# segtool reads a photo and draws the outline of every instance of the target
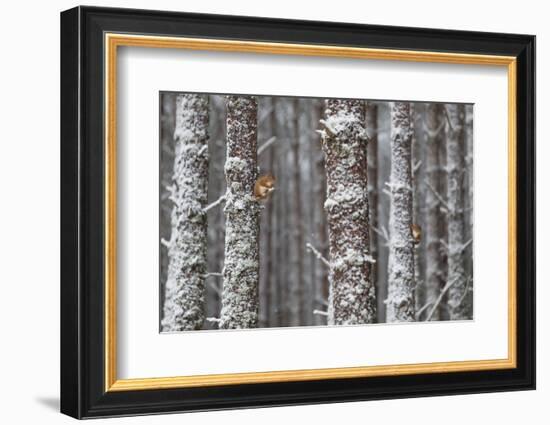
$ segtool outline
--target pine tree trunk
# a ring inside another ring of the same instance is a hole
[[[366,126],[369,138],[367,149],[367,163],[369,206],[370,215],[369,219],[369,223],[372,228],[378,228],[378,106],[373,102],[368,102],[366,106]],[[372,257],[376,260],[378,259],[378,235],[373,232],[370,235],[370,245]],[[371,280],[376,289],[378,288],[378,263],[371,264]],[[377,296],[377,311],[381,302]],[[377,290],[377,294],[380,292]]]
[[[313,139],[311,142],[313,151],[312,155],[314,176],[312,190],[314,199],[311,204],[312,209],[314,213],[314,228],[312,233],[318,237],[315,243],[318,250],[325,258],[329,258],[328,249],[328,241],[327,217],[324,209],[324,205],[326,198],[326,176],[324,155],[322,149],[322,141],[318,133],[311,133]],[[314,298],[316,309],[322,311],[327,310],[329,284],[328,279],[328,269],[325,264],[321,263],[315,258],[315,267]],[[315,99],[313,103],[311,114],[311,128],[314,129],[318,128],[319,120],[323,117],[325,101]],[[314,325],[327,325],[327,317],[323,315],[315,314],[314,319]]]
[[[174,203],[172,215],[172,231],[168,250],[169,264],[165,292],[164,315],[162,323],[162,331],[179,331],[199,329],[203,326],[205,305],[205,278],[207,259],[206,251],[207,235],[207,220],[203,209],[207,202],[208,176],[208,96],[186,94],[176,96],[176,125],[174,134],[175,150],[172,193],[171,198]]]
[[[387,313],[387,322],[396,322],[415,321],[414,274],[414,250],[411,232],[412,218],[412,187],[411,164],[411,150],[412,130],[410,108],[410,103],[392,102],[391,107],[391,162],[390,189],[391,193],[389,226],[390,240],[388,267],[388,296],[386,301]]]
[[[303,234],[301,202],[301,191],[302,187],[301,176],[299,128],[298,121],[299,111],[297,99],[288,99],[288,109],[287,122],[291,148],[292,190],[292,228],[291,228],[293,251],[292,259],[293,263],[293,273],[290,290],[291,326],[299,326],[304,322],[303,312],[304,294],[303,263],[302,261],[305,255],[305,244],[303,241]]]
[[[444,142],[440,134],[443,124],[442,105],[432,103],[427,105],[425,137],[426,155],[426,182],[432,189],[426,191],[426,199],[427,213],[425,229],[426,251],[426,275],[425,290],[426,298],[425,302],[433,306],[439,297],[442,284],[442,271],[440,267],[442,262],[441,247],[441,240],[445,236],[441,233],[443,228],[440,211],[442,207],[434,191],[440,192],[439,176],[441,167],[439,159],[439,146]],[[431,320],[436,321],[440,320],[439,308],[432,313]],[[426,310],[430,311],[431,307]]]
[[[257,177],[257,101],[255,97],[235,96],[227,96],[227,154],[225,168],[227,187],[224,211],[226,218],[225,259],[223,274],[223,286],[220,328],[228,329],[250,328],[257,327],[258,320],[259,248],[259,220],[260,206],[254,195],[254,185]]]
[[[447,106],[450,123],[447,136],[447,170],[448,174],[447,187],[447,203],[449,208],[448,219],[448,284],[452,285],[448,291],[448,305],[451,320],[464,320],[469,318],[470,302],[468,284],[465,274],[463,251],[464,247],[464,219],[463,215],[464,201],[463,179],[464,175],[464,153],[463,149],[464,137],[464,126],[465,110],[464,105],[452,104]]]
[[[370,277],[372,259],[370,255],[369,236],[369,209],[367,185],[367,154],[364,102],[356,100],[326,100],[326,117],[322,138],[326,162],[327,184],[327,198],[325,204],[328,220],[330,252],[330,286],[328,320],[329,325],[359,324],[374,323],[376,316],[375,289]]]

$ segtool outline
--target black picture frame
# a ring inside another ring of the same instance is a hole
[[[253,407],[320,403],[535,389],[535,37],[528,35],[489,33],[336,23],[88,7],[77,7],[61,13],[61,412],[76,418],[84,418]],[[339,46],[514,56],[517,60],[517,367],[512,369],[288,382],[132,391],[105,392],[104,295],[104,159],[104,36],[105,32],[131,33],[285,43],[302,43]]]

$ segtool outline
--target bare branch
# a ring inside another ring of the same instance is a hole
[[[441,204],[445,207],[447,211],[451,211],[451,209],[447,203],[444,199],[431,184],[427,181],[425,183],[427,187],[431,190]]]
[[[315,255],[318,260],[319,260],[328,267],[330,268],[330,263],[322,254],[322,253],[317,250],[310,242],[306,243],[306,248]]]
[[[372,230],[379,236],[383,239],[386,244],[386,246],[389,242],[389,238],[388,240],[387,234],[377,228],[373,226],[370,226],[371,230]]]
[[[441,302],[445,294],[450,288],[453,285],[459,281],[459,279],[455,279],[454,281],[448,282],[440,293],[432,308],[428,314],[425,320],[425,321],[429,321],[432,319],[433,315]]]
[[[225,193],[224,195],[220,196],[216,201],[210,204],[206,207],[203,210],[204,213],[207,213],[208,211],[226,201],[226,197]]]
[[[328,307],[329,304],[327,300],[322,298],[316,298],[316,301],[320,304],[326,307]]]
[[[257,153],[259,155],[272,145],[277,139],[277,138],[278,137],[274,136],[270,138],[265,142],[258,148]]]
[[[464,251],[473,241],[473,240],[471,237],[467,242],[462,245],[461,250],[462,251]]]
[[[422,165],[422,161],[420,160],[413,165],[412,170],[413,175],[415,175],[421,166]]]
[[[420,318],[423,312],[433,304],[433,302],[429,302],[422,307],[416,312],[416,320],[418,321]]]

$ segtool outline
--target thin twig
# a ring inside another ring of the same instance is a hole
[[[206,213],[213,208],[226,201],[226,197],[225,193],[224,195],[220,196],[216,201],[210,204],[206,207],[203,210],[204,213]]]
[[[326,307],[328,307],[328,301],[322,298],[318,297],[317,299],[316,297],[316,301],[320,304]]]
[[[416,312],[416,320],[418,321],[424,311],[434,303],[432,302],[428,302]]]
[[[426,321],[430,321],[433,316],[433,315],[441,302],[445,294],[449,289],[450,287],[456,283],[460,279],[455,279],[454,281],[450,282],[448,282],[440,293],[437,299],[425,320]]]
[[[389,241],[386,234],[382,233],[384,232],[380,230],[374,226],[370,226],[371,230],[372,230],[379,236],[383,239],[384,239],[384,241],[387,245],[389,242]]]
[[[263,152],[274,143],[277,139],[277,138],[278,137],[274,136],[270,138],[265,142],[258,148],[257,153],[259,155]]]
[[[425,183],[427,187],[431,190],[441,204],[449,211],[451,211],[451,209],[448,204],[444,199],[431,184],[427,181]]]
[[[317,250],[310,242],[306,243],[306,248],[315,255],[318,260],[319,260],[328,267],[330,267],[330,263],[322,254],[322,253]]]

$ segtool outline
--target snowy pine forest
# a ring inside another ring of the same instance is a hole
[[[202,94],[162,92],[160,96],[160,330],[166,332],[208,329],[231,329],[325,325],[356,325],[379,323],[473,319],[473,105],[456,104]]]

